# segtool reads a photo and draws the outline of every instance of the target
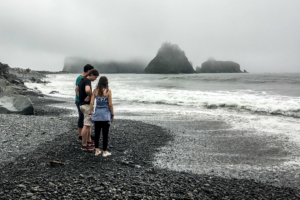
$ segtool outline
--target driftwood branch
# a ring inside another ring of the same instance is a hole
[[[65,165],[65,163],[57,161],[50,161],[50,164],[53,165]]]

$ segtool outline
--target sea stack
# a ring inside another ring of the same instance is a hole
[[[178,45],[169,43],[163,43],[157,54],[153,60],[152,59],[146,68],[145,67],[144,73],[155,74],[170,74],[189,73],[195,73],[195,72],[191,64],[185,54],[184,51],[181,50]]]
[[[199,67],[197,67],[196,72],[199,73],[242,73],[242,71],[240,69],[240,65],[237,63],[230,61],[217,61],[213,59],[211,59],[207,61],[203,63],[202,62],[201,68]]]

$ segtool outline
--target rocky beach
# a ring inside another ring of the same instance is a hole
[[[112,124],[110,131],[109,151],[113,152],[111,156],[106,158],[94,156],[94,152],[82,152],[81,143],[77,141],[77,122],[75,106],[71,99],[62,97],[58,98],[36,89],[30,89],[23,82],[35,83],[42,88],[51,83],[44,80],[46,75],[31,70],[13,69],[6,65],[1,65],[1,88],[0,141],[0,199],[300,199],[299,180],[298,168],[281,166],[283,162],[298,159],[298,146],[287,139],[280,136],[251,132],[250,129],[246,132],[233,129],[229,123],[222,120],[198,118],[192,119],[182,119],[178,116],[168,116],[167,112],[163,113],[153,121],[157,113],[143,115],[139,112],[120,112],[118,117]],[[9,105],[9,98],[13,99],[13,103]],[[49,92],[55,95],[59,91]],[[117,107],[123,104],[116,103]]]
[[[30,97],[35,108],[36,116],[12,115],[0,114],[1,126],[1,140],[0,168],[1,176],[0,199],[300,199],[300,193],[298,189],[284,186],[276,186],[260,182],[254,179],[223,178],[215,175],[198,174],[161,169],[153,165],[155,154],[160,154],[159,149],[174,141],[174,134],[168,129],[138,121],[116,119],[111,128],[109,146],[112,156],[105,158],[101,157],[95,157],[93,152],[82,152],[81,145],[77,140],[76,117],[70,116],[71,110],[50,106],[54,104],[58,106],[68,104],[68,102],[55,100],[47,97]]]

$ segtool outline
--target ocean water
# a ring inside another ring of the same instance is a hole
[[[182,106],[195,109],[216,108],[228,108],[237,110],[247,110],[255,113],[281,115],[295,117],[300,117],[300,74],[208,74],[186,75],[157,75],[135,74],[107,74],[110,84],[110,88],[114,93],[114,100],[121,104],[138,103],[144,106],[146,104],[164,104],[166,108],[170,105]],[[73,98],[74,94],[74,84],[77,74],[65,74],[63,75],[48,75],[46,79],[52,83],[44,85],[29,83],[25,84],[32,88],[36,87],[44,93],[47,94],[52,91],[60,91],[52,96]],[[95,87],[97,80],[92,84]]]
[[[235,123],[233,116],[242,117],[238,120],[239,126],[243,126],[240,120],[250,121],[246,126],[256,125],[260,124],[262,128],[268,126],[267,130],[277,132],[283,128],[278,127],[280,123],[287,128],[287,132],[294,132],[297,137],[300,129],[300,74],[252,74],[203,74],[181,75],[127,74],[102,74],[109,79],[109,87],[112,91],[113,101],[116,113],[121,115],[126,118],[126,113],[128,113],[128,118],[133,115],[138,115],[137,119],[143,119],[146,115],[148,120],[165,120],[182,118],[189,120],[193,120],[203,114],[219,118],[221,117],[233,124]],[[40,90],[45,94],[49,94],[52,90],[60,92],[50,95],[58,98],[62,97],[74,99],[75,93],[75,80],[78,74],[61,74],[57,75],[47,75],[46,80],[51,82],[48,84],[25,83],[30,88],[36,88]],[[92,84],[95,89],[98,79]],[[256,122],[251,124],[251,119]],[[167,118],[163,119],[165,115]]]
[[[223,173],[231,173],[236,170],[236,177],[243,173],[245,179],[250,177],[245,172],[259,175],[262,170],[284,174],[288,171],[296,176],[300,168],[300,110],[300,74],[252,74],[191,74],[187,75],[119,74],[102,74],[107,76],[112,94],[116,119],[130,119],[143,121],[161,126],[176,131],[174,142],[163,148],[156,156],[155,165],[181,171],[191,171],[195,173],[206,173],[212,169],[218,169]],[[48,95],[52,90],[60,92],[50,95],[56,98],[67,98],[73,102],[75,97],[75,80],[79,74],[62,74],[58,75],[47,75],[48,84],[25,83],[30,88],[36,88]],[[238,140],[242,142],[258,144],[257,149],[250,149],[246,157],[241,154],[245,149],[239,144]],[[218,135],[225,134],[224,138],[233,149],[237,149],[235,153],[229,153],[223,152],[223,142]],[[210,149],[204,148],[203,138],[208,141],[212,139],[216,141],[220,139],[218,147],[214,146]],[[215,157],[225,154],[230,155],[227,161],[210,161]],[[276,152],[273,156],[283,158],[281,163],[278,158],[262,158],[265,152]],[[246,138],[237,139],[239,134],[246,136],[247,141],[241,141]],[[235,157],[239,157],[240,164],[234,163]],[[202,136],[212,132],[211,138]],[[98,78],[93,84],[93,89],[97,85]],[[74,110],[77,108],[71,104],[69,108]],[[190,158],[188,161],[181,158]],[[290,171],[290,167],[295,170]]]

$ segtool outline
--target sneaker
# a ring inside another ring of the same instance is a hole
[[[87,146],[82,146],[82,150],[84,151],[88,150]]]
[[[95,148],[94,146],[89,146],[87,145],[88,150],[92,151],[96,149]]]
[[[110,154],[107,150],[106,153],[103,153],[103,157],[106,157],[111,155],[111,152]]]
[[[82,136],[79,136],[78,138],[78,142],[82,142]]]
[[[101,153],[100,149],[98,153],[95,153],[95,156],[97,156],[101,154]]]
[[[91,146],[95,145],[94,141],[90,141],[92,142],[87,142],[88,145]]]
[[[82,146],[82,150],[87,151],[85,150],[90,150],[91,151],[95,149],[95,147],[93,147],[86,145],[88,146]]]

